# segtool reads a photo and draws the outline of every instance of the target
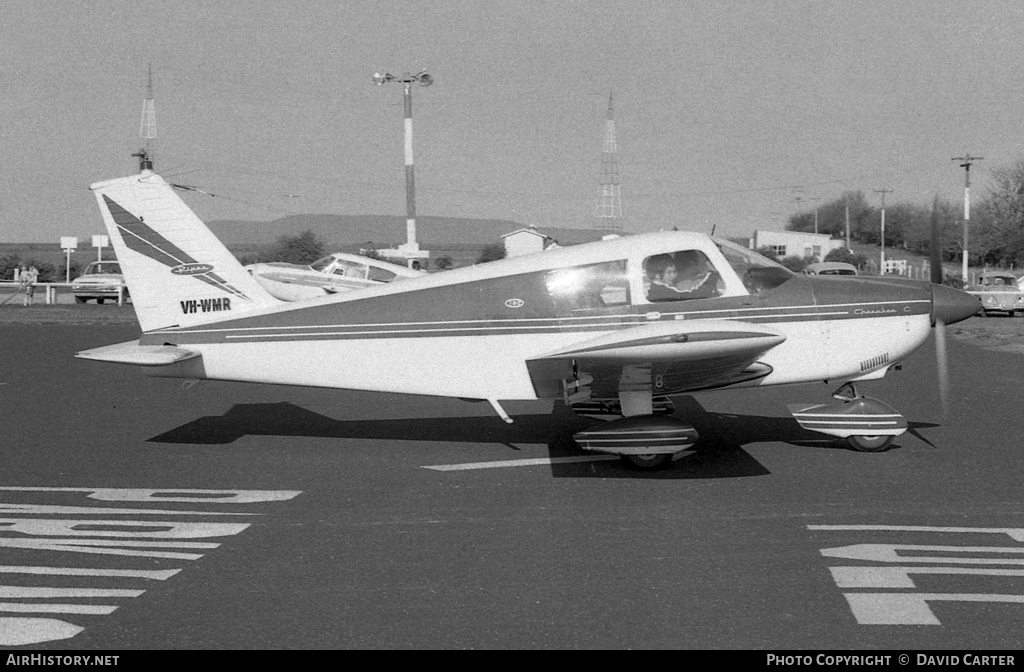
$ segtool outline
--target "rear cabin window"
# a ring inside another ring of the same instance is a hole
[[[333,272],[336,275],[360,279],[365,279],[367,275],[367,267],[365,264],[344,260],[338,260],[337,264]]]
[[[384,283],[392,282],[398,275],[393,271],[373,266],[369,266],[369,280]]]
[[[777,287],[794,277],[794,273],[785,267],[749,249],[727,240],[715,237],[715,242],[729,264],[740,278],[748,292],[755,295]]]
[[[705,254],[698,250],[686,250],[673,253],[657,254],[644,260],[645,291],[647,300],[653,302],[689,300],[714,297],[720,295],[724,287],[721,277]]]
[[[625,260],[614,261],[551,271],[545,277],[547,290],[559,312],[569,312],[626,305],[630,303],[629,281],[626,272],[627,265]]]

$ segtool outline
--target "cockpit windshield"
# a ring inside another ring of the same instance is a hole
[[[333,256],[327,256],[317,260],[313,262],[310,266],[313,270],[322,272],[336,260]]]
[[[714,241],[730,265],[742,280],[744,285],[751,294],[759,294],[767,290],[773,289],[796,276],[792,271],[752,250],[725,239],[714,237]]]

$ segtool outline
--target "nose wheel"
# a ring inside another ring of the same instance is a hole
[[[666,454],[621,455],[619,456],[623,463],[633,468],[650,471],[664,468],[671,462],[672,454]]]
[[[895,437],[890,435],[851,435],[846,439],[848,444],[854,449],[861,452],[882,452],[888,449],[891,445]]]

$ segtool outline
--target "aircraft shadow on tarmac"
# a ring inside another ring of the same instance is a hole
[[[519,415],[511,425],[491,416],[360,420],[336,420],[286,402],[267,404],[239,404],[223,415],[202,417],[152,438],[148,442],[205,445],[225,445],[247,436],[264,436],[504,444],[514,451],[516,444],[547,444],[550,457],[568,457],[587,454],[575,445],[573,434],[595,424],[596,420],[576,416],[564,405],[556,403],[550,415]],[[665,470],[650,472],[635,471],[617,462],[558,463],[551,465],[552,475],[559,477],[685,478],[689,479],[732,478],[766,475],[769,471],[742,448],[749,443],[782,442],[797,446],[824,449],[849,449],[844,442],[802,429],[792,418],[706,412],[691,396],[673,398],[678,414],[695,427],[701,438],[695,450],[686,454]],[[911,432],[920,438],[913,428],[931,426],[912,423]]]

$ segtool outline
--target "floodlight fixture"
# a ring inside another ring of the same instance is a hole
[[[407,86],[414,82],[418,82],[424,87],[432,85],[434,81],[433,77],[424,70],[414,75],[407,73],[400,77],[387,73],[375,73],[372,78],[373,83],[377,85],[381,85],[385,83],[394,81],[406,84]]]

